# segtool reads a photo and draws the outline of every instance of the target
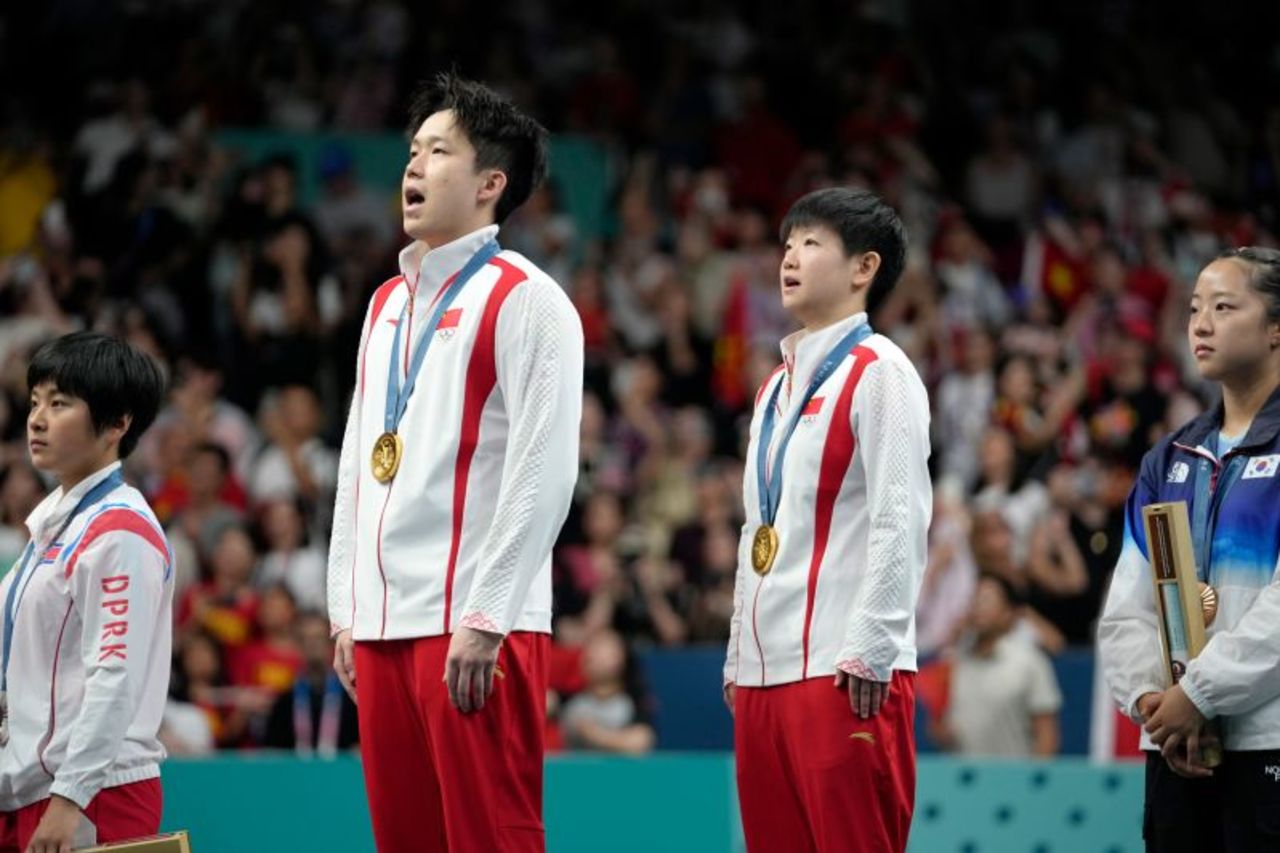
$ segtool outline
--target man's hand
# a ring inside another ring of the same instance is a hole
[[[734,716],[734,705],[736,689],[735,683],[729,682],[724,685],[723,690],[723,697],[728,710],[731,716]]]
[[[503,636],[497,633],[464,627],[454,632],[448,650],[444,675],[451,703],[463,714],[482,709],[486,700],[492,694],[498,655]]]
[[[338,633],[335,639],[335,645],[334,668],[343,687],[353,702],[357,702],[356,691],[356,670],[354,660],[354,643],[352,639],[350,629],[344,629]]]
[[[25,853],[70,853],[81,818],[81,811],[75,803],[54,794],[27,848]]]
[[[837,688],[847,688],[851,708],[855,716],[864,719],[875,717],[889,696],[890,683],[860,678],[837,670],[834,683]]]
[[[1176,685],[1163,693],[1158,707],[1148,720],[1145,727],[1152,740],[1160,749],[1167,761],[1177,754],[1179,747],[1185,746],[1189,751],[1194,743],[1195,749],[1191,757],[1198,762],[1200,734],[1206,722],[1205,718],[1188,698],[1180,686]]]

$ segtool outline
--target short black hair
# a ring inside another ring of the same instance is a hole
[[[1270,322],[1280,322],[1280,250],[1263,247],[1252,246],[1229,249],[1219,254],[1215,260],[1232,259],[1245,263],[1250,271],[1249,286],[1262,297],[1266,305],[1267,317]]]
[[[1009,579],[1001,575],[990,572],[980,572],[979,581],[988,580],[996,584],[1001,590],[1009,607],[1016,610],[1026,604],[1026,598]]]
[[[230,474],[232,465],[230,454],[227,449],[222,445],[218,443],[209,441],[205,441],[197,444],[192,450],[192,457],[199,455],[209,455],[215,457],[219,464],[224,475]]]
[[[906,231],[896,211],[875,193],[862,189],[843,187],[831,187],[810,192],[795,202],[786,215],[780,227],[780,240],[785,243],[793,229],[804,226],[819,225],[826,226],[840,236],[846,256],[872,251],[879,253],[881,264],[869,289],[867,299],[868,311],[877,306],[897,282],[905,266],[907,241]]]
[[[119,338],[100,333],[87,331],[72,333],[52,340],[40,347],[31,358],[27,373],[27,383],[29,390],[49,382],[61,392],[84,400],[88,406],[93,427],[99,435],[109,426],[117,425],[126,415],[131,417],[131,424],[119,443],[118,456],[123,460],[132,452],[141,436],[156,418],[165,390],[165,383],[159,367],[152,358]]]
[[[511,213],[525,202],[547,176],[547,130],[506,98],[479,82],[464,79],[453,72],[443,72],[421,86],[413,97],[410,109],[408,134],[411,139],[426,119],[437,112],[452,110],[457,124],[476,151],[476,170],[497,169],[506,175],[507,183],[495,207],[495,222],[501,225]]]

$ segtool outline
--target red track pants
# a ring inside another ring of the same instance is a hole
[[[852,713],[846,689],[833,687],[833,675],[766,688],[738,687],[735,692],[735,745],[739,799],[747,849],[753,853],[901,853],[906,847],[913,809],[915,788],[914,673],[895,671],[889,697],[877,716],[863,721]]]
[[[544,730],[549,636],[518,631],[505,638],[497,662],[505,677],[495,679],[494,691],[480,711],[464,715],[451,706],[443,679],[450,635],[401,640],[356,642],[355,655],[361,754],[375,840],[379,853],[543,853],[545,846],[542,807]]]
[[[160,779],[153,779],[102,789],[83,811],[97,829],[97,841],[101,844],[116,842],[158,834],[160,828],[163,795]],[[0,853],[18,853],[25,851],[50,801],[46,799],[11,812],[0,812]]]

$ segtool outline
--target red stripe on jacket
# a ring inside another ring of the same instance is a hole
[[[121,508],[104,511],[93,519],[81,537],[65,568],[65,577],[71,577],[80,556],[93,541],[104,534],[120,531],[127,532],[137,535],[156,549],[167,567],[169,560],[168,549],[164,539],[154,526],[135,510]]]
[[[507,298],[517,285],[527,280],[527,273],[499,257],[490,262],[501,270],[500,277],[487,299],[468,366],[466,377],[459,446],[455,467],[453,498],[451,543],[447,567],[444,608],[444,633],[450,633],[453,587],[460,545],[470,468],[478,441],[483,409],[496,384],[496,328],[501,309]]]
[[[823,451],[817,490],[814,527],[814,542],[809,571],[803,629],[803,661],[802,678],[807,678],[810,642],[810,631],[819,574],[828,541],[835,504],[854,454],[856,442],[851,423],[851,409],[854,393],[867,367],[877,359],[877,354],[871,349],[860,346],[852,351],[855,362],[845,381],[833,412]]]

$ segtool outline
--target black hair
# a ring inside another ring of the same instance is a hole
[[[1018,609],[1026,603],[1025,597],[1006,577],[990,572],[982,572],[979,577],[979,581],[989,580],[995,583],[1001,590],[1009,607],[1013,609]]]
[[[1215,260],[1232,259],[1244,262],[1250,269],[1249,286],[1262,297],[1266,306],[1267,317],[1270,322],[1280,322],[1280,250],[1269,248],[1251,246],[1229,249],[1219,254]]]
[[[197,444],[192,451],[192,455],[203,454],[213,455],[218,461],[224,475],[231,473],[231,458],[227,449],[221,444],[214,442],[207,441]]]
[[[87,331],[69,334],[50,341],[39,348],[32,357],[27,373],[27,383],[29,390],[49,382],[61,392],[86,401],[95,433],[101,434],[109,426],[118,425],[126,415],[131,417],[129,428],[120,440],[118,454],[120,459],[126,459],[136,446],[140,437],[155,420],[165,391],[165,383],[159,368],[152,358],[119,338],[100,333]]]
[[[879,254],[881,263],[867,293],[868,310],[874,308],[892,288],[901,275],[905,265],[907,240],[905,229],[896,211],[875,194],[867,190],[842,187],[833,187],[810,192],[795,202],[786,215],[780,227],[780,240],[785,243],[794,228],[812,225],[824,225],[839,234],[846,256],[873,251]]]
[[[429,116],[441,111],[452,110],[456,123],[476,151],[476,170],[495,169],[505,174],[508,181],[495,207],[495,223],[500,224],[517,208],[525,202],[547,176],[547,130],[506,98],[481,83],[464,79],[453,72],[443,72],[421,86],[412,99],[408,132],[411,139]]]

